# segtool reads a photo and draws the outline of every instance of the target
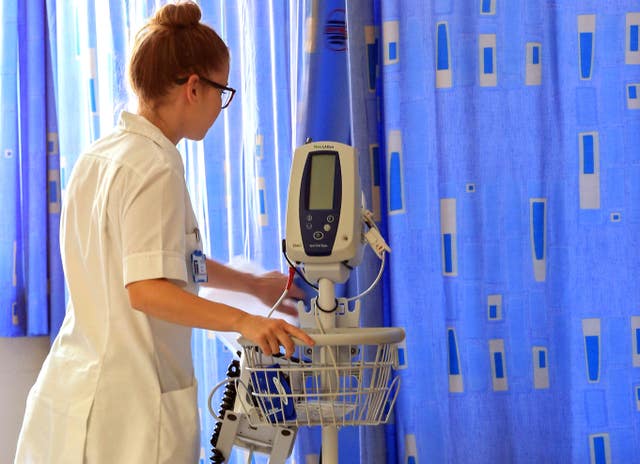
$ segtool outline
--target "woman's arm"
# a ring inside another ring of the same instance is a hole
[[[133,308],[156,318],[181,325],[219,331],[236,331],[257,344],[265,354],[269,355],[279,353],[279,347],[283,346],[286,351],[286,356],[291,356],[295,349],[291,336],[298,338],[308,345],[314,345],[313,340],[302,330],[280,319],[273,319],[252,315],[233,307],[201,298],[186,291],[165,279],[151,279],[134,282],[127,286],[130,303]]]
[[[252,274],[240,271],[211,259],[207,258],[206,263],[208,278],[208,282],[200,284],[202,286],[217,288],[251,294],[257,277]],[[284,283],[281,289],[284,290]]]
[[[280,297],[286,287],[287,281],[287,276],[277,271],[273,271],[260,275],[256,275],[239,271],[216,261],[207,258],[207,264],[208,282],[200,285],[204,286],[246,293],[254,296],[267,306],[272,307]],[[300,299],[304,298],[305,294],[300,288],[293,284],[289,290],[287,296],[292,299]],[[293,315],[297,315],[297,310],[290,305],[284,303],[277,309],[286,314]]]

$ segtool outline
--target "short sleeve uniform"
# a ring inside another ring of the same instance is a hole
[[[93,145],[76,163],[65,193],[61,223],[61,252],[69,293],[69,302],[63,325],[28,399],[26,414],[19,441],[16,462],[113,463],[197,463],[199,454],[199,422],[190,345],[191,329],[153,318],[130,307],[126,286],[134,281],[165,278],[193,293],[198,293],[189,266],[191,253],[200,247],[197,223],[186,188],[182,158],[176,148],[159,129],[141,116],[123,112],[117,129]]]

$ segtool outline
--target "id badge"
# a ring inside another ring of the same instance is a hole
[[[206,257],[201,250],[194,250],[191,255],[192,275],[194,283],[203,283],[208,282],[208,276],[206,266]]]

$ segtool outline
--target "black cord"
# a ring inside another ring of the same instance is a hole
[[[237,394],[235,382],[231,380],[240,377],[240,362],[237,360],[232,360],[229,366],[226,374],[228,379],[230,379],[223,394],[219,411],[218,410],[219,417],[224,418],[225,413],[233,409],[234,404]],[[214,464],[220,464],[224,463],[226,459],[222,453],[217,448],[217,444],[223,423],[222,421],[216,423],[210,442],[212,446],[211,454],[212,453],[210,460]]]
[[[316,306],[321,312],[330,314],[331,313],[335,312],[338,308],[338,300],[336,299],[334,299],[335,304],[333,308],[329,310],[326,310],[321,307],[319,303],[320,302],[316,302]]]
[[[286,242],[284,238],[282,241],[282,253],[290,267],[294,269],[297,274],[301,277],[306,284],[318,291],[318,286],[315,285],[310,282],[301,272],[296,265],[293,264],[287,255],[286,250]]]

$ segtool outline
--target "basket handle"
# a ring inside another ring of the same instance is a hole
[[[365,344],[363,345],[393,344],[402,342],[405,338],[405,334],[404,329],[397,327],[364,328],[359,327],[355,328],[336,328],[328,330],[326,333],[321,333],[316,329],[303,328],[315,342],[316,346],[331,346],[354,345]],[[242,336],[237,341],[243,346],[254,346],[255,343]],[[306,343],[295,337],[292,338],[296,346],[306,346]]]

